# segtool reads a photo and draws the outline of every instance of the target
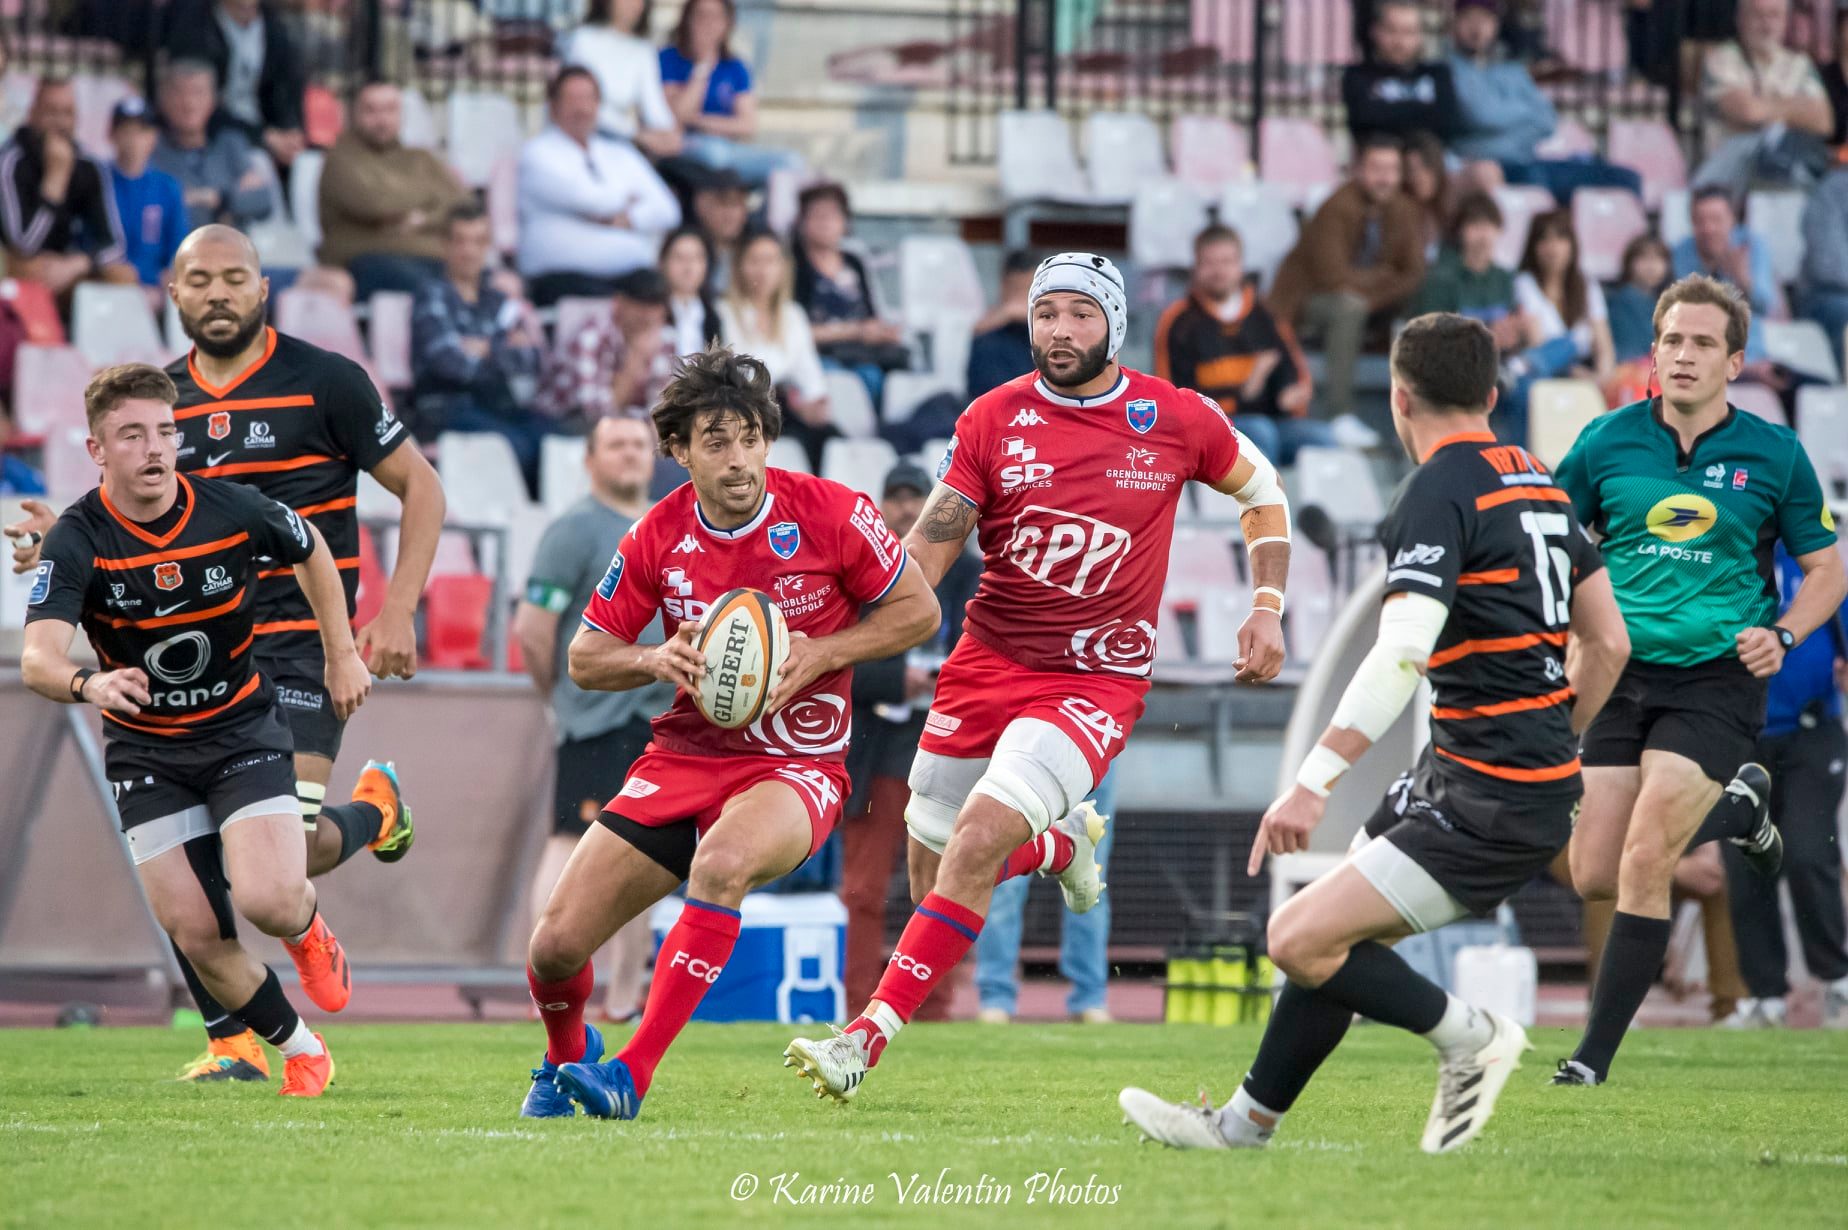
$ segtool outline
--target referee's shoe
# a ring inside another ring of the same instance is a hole
[[[1752,824],[1745,835],[1727,838],[1739,851],[1750,868],[1759,875],[1768,878],[1776,877],[1781,867],[1784,845],[1780,832],[1770,819],[1770,805],[1772,784],[1768,771],[1760,764],[1749,762],[1740,767],[1734,778],[1725,788],[1724,792],[1749,803],[1752,809]]]

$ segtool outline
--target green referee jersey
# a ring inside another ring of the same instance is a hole
[[[1554,479],[1570,496],[1580,521],[1601,535],[1601,547],[1631,639],[1633,661],[1685,667],[1736,654],[1735,635],[1746,627],[1771,625],[1778,611],[1772,548],[1778,539],[1796,556],[1833,546],[1836,531],[1813,466],[1793,432],[1735,408],[1683,453],[1658,401],[1651,399],[1612,412],[1588,424],[1558,468]]]

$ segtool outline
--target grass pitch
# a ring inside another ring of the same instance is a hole
[[[11,1227],[170,1226],[587,1226],[640,1228],[789,1223],[903,1227],[1093,1225],[1156,1230],[1219,1226],[1836,1226],[1848,1213],[1848,1033],[1641,1032],[1627,1040],[1614,1086],[1552,1090],[1545,1077],[1575,1036],[1544,1030],[1484,1136],[1457,1155],[1427,1158],[1416,1146],[1434,1088],[1433,1054],[1423,1042],[1377,1026],[1353,1030],[1265,1153],[1179,1153],[1137,1144],[1113,1103],[1126,1082],[1178,1097],[1202,1087],[1227,1097],[1258,1042],[1256,1027],[919,1025],[908,1030],[850,1107],[820,1102],[779,1058],[794,1030],[780,1026],[693,1026],[664,1061],[639,1122],[523,1121],[515,1116],[543,1037],[537,1025],[334,1026],[328,1030],[338,1082],[320,1101],[279,1100],[280,1066],[269,1084],[189,1087],[162,1080],[197,1049],[195,1034],[149,1029],[0,1032],[0,1224]]]

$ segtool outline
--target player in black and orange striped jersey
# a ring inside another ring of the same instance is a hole
[[[1498,377],[1497,348],[1485,325],[1453,314],[1413,319],[1396,339],[1391,362],[1395,427],[1417,468],[1398,492],[1380,533],[1388,558],[1377,638],[1291,788],[1265,812],[1247,870],[1256,875],[1265,856],[1305,851],[1337,779],[1396,722],[1424,675],[1433,689],[1429,747],[1367,823],[1356,851],[1277,910],[1268,927],[1268,952],[1287,979],[1246,1080],[1222,1112],[1169,1103],[1139,1089],[1123,1090],[1120,1105],[1151,1136],[1188,1147],[1262,1147],[1358,1014],[1423,1035],[1439,1052],[1439,1086],[1421,1145],[1427,1153],[1448,1152],[1478,1135],[1528,1043],[1520,1024],[1467,1005],[1412,969],[1387,943],[1495,907],[1547,867],[1569,840],[1582,791],[1576,739],[1612,692],[1630,646],[1601,558],[1546,469],[1522,448],[1499,445],[1488,427]]]
[[[95,704],[103,710],[106,770],[133,861],[154,913],[211,995],[240,1023],[280,1048],[287,1062],[282,1094],[316,1097],[332,1077],[332,1064],[319,1037],[307,1031],[271,973],[237,943],[233,909],[266,933],[283,939],[311,999],[328,1012],[344,1008],[351,990],[344,953],[319,914],[302,844],[289,732],[272,685],[252,659],[257,579],[266,567],[291,568],[320,624],[327,689],[343,716],[362,703],[371,681],[343,615],[339,574],[324,538],[295,512],[246,486],[177,474],[172,381],[154,366],[131,364],[100,371],[85,390],[91,456],[102,468],[102,485],[67,508],[46,537],[28,603],[22,674],[31,689],[58,702]],[[81,669],[68,655],[77,626],[82,625],[105,670]]]

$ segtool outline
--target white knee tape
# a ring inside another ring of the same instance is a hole
[[[908,779],[911,796],[905,811],[908,831],[922,844],[939,854],[944,851],[963,803],[989,766],[987,758],[959,759],[921,750],[916,755]]]
[[[1036,718],[1022,718],[1009,723],[998,742],[988,769],[971,792],[988,795],[1025,816],[1036,837],[1083,800],[1094,786],[1088,760],[1075,742],[1059,726]]]

